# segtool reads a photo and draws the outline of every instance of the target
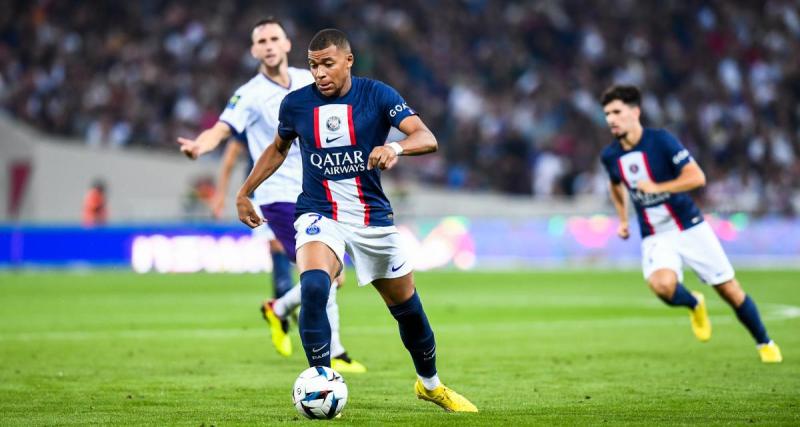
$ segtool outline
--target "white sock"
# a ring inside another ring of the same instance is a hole
[[[435,389],[441,385],[441,381],[436,373],[434,376],[429,378],[423,377],[418,375],[418,377],[422,382],[426,390],[430,391]]]
[[[276,300],[273,306],[274,313],[280,318],[283,318],[298,306],[300,305],[301,299],[301,288],[300,283],[298,283],[284,295]]]
[[[335,281],[331,287],[329,297],[327,303],[326,308],[331,330],[331,357],[335,358],[346,352],[341,342],[339,330],[339,311],[337,301],[336,302],[337,288]]]

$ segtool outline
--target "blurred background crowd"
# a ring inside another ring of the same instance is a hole
[[[304,68],[307,42],[319,28],[338,27],[350,35],[356,57],[355,74],[379,79],[395,86],[438,136],[442,155],[413,159],[400,170],[407,178],[453,188],[542,196],[605,195],[607,181],[598,161],[599,150],[610,141],[598,97],[612,83],[638,84],[644,91],[645,125],[668,128],[686,144],[709,176],[709,186],[699,195],[706,206],[721,212],[744,208],[756,213],[795,215],[792,199],[800,196],[800,7],[792,0],[738,1],[664,0],[540,1],[438,0],[368,1],[316,0],[299,7],[285,2],[148,0],[130,1],[5,1],[0,4],[0,104],[5,112],[43,131],[79,139],[93,147],[123,150],[132,147],[176,152],[176,136],[192,136],[213,124],[233,91],[255,74],[256,64],[249,54],[250,30],[258,19],[271,14],[283,21],[294,44],[290,64]]]

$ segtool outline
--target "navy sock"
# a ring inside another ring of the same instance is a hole
[[[291,266],[289,258],[286,253],[282,252],[272,252],[271,254],[273,265],[273,269],[272,273],[273,277],[274,297],[279,298],[281,297],[293,287],[291,271]]]
[[[685,306],[691,309],[694,309],[698,302],[696,298],[679,282],[676,286],[675,291],[671,299],[662,298],[659,296],[665,303],[671,306]]]
[[[301,308],[299,318],[299,329],[302,342],[307,358],[309,366],[325,366],[330,367],[330,361],[331,355],[330,351],[331,331],[326,309],[331,283],[329,274],[321,269],[306,271],[300,275],[301,287]]]
[[[415,291],[411,298],[405,302],[398,305],[388,307],[391,313],[398,323],[401,338],[412,358],[416,371],[420,376],[429,378],[436,375],[436,346],[434,336],[418,295]]]
[[[735,309],[736,314],[738,318],[745,326],[758,344],[767,344],[770,340],[767,334],[766,329],[760,318],[759,312],[753,300],[747,295],[741,305]]]

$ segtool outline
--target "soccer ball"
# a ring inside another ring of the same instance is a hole
[[[341,412],[347,402],[348,392],[344,379],[339,373],[327,367],[316,366],[307,369],[300,374],[294,384],[293,391],[293,402],[298,412],[309,419],[331,419]]]

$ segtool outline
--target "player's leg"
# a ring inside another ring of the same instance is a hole
[[[477,408],[468,400],[440,382],[436,367],[436,344],[434,334],[414,284],[412,267],[407,255],[402,249],[400,239],[395,227],[378,227],[356,228],[349,228],[349,249],[355,266],[357,279],[360,285],[371,283],[380,294],[392,315],[397,321],[401,339],[412,359],[418,378],[413,387],[418,398],[434,402],[447,411],[466,412],[477,412]]]
[[[317,214],[304,214],[295,223],[297,234],[297,265],[300,272],[301,288],[301,308],[299,322],[300,337],[310,366],[330,366],[331,348],[331,329],[326,309],[332,281],[339,273],[342,267],[341,259],[344,253],[344,240],[336,222]]]
[[[782,361],[782,355],[780,350],[776,343],[771,340],[763,323],[757,307],[752,298],[744,292],[739,282],[735,278],[724,283],[713,286],[719,295],[733,308],[738,318],[755,340],[761,361],[767,363],[778,363]]]
[[[329,297],[326,309],[331,329],[331,368],[341,373],[363,373],[367,371],[366,367],[361,363],[356,360],[350,358],[346,350],[341,341],[340,333],[339,310],[337,301],[338,289],[341,285],[340,279],[341,275],[334,281]]]
[[[274,239],[269,242],[273,268],[272,274],[273,278],[273,292],[274,298],[280,298],[293,287],[293,283],[291,267],[291,261],[282,244],[279,240]]]
[[[273,203],[260,205],[261,214],[267,221],[266,226],[258,227],[268,229],[271,235],[270,244],[270,250],[273,262],[274,298],[280,298],[294,286],[291,270],[291,263],[295,261],[295,242],[294,237],[295,231],[293,227],[294,209],[294,203]]]
[[[254,238],[268,245],[273,265],[272,275],[273,291],[274,296],[283,295],[291,286],[291,272],[286,255],[281,244],[276,239],[274,232],[268,225],[265,224],[252,230]],[[270,312],[270,299],[262,303],[260,308],[262,315],[267,322],[269,326],[271,334],[271,340],[278,353],[285,356],[291,355],[292,351],[291,341],[288,335],[288,322],[282,320]]]
[[[715,234],[708,223],[704,222],[682,233],[681,249],[682,255],[686,261],[704,283],[712,285],[717,292],[734,310],[741,323],[746,327],[756,342],[761,359],[765,362],[780,362],[782,359],[779,348],[770,340],[755,303],[751,297],[746,294],[735,277],[735,272]]]
[[[673,232],[672,234],[647,236],[642,243],[642,263],[644,275],[651,290],[663,301],[667,304],[674,307],[685,307],[689,309],[690,324],[693,332],[697,339],[703,342],[708,341],[711,336],[711,324],[707,312],[704,296],[700,292],[690,291],[682,284],[682,262],[680,254],[676,247],[678,234]]]
[[[381,295],[388,307],[391,314],[397,321],[402,342],[410,354],[413,361],[418,378],[415,384],[415,394],[421,399],[435,403],[447,411],[462,412],[478,412],[477,408],[467,399],[441,383],[437,373],[436,364],[436,344],[434,335],[413,282],[413,274],[409,273],[404,276],[396,278],[387,278],[374,280],[373,285]]]

